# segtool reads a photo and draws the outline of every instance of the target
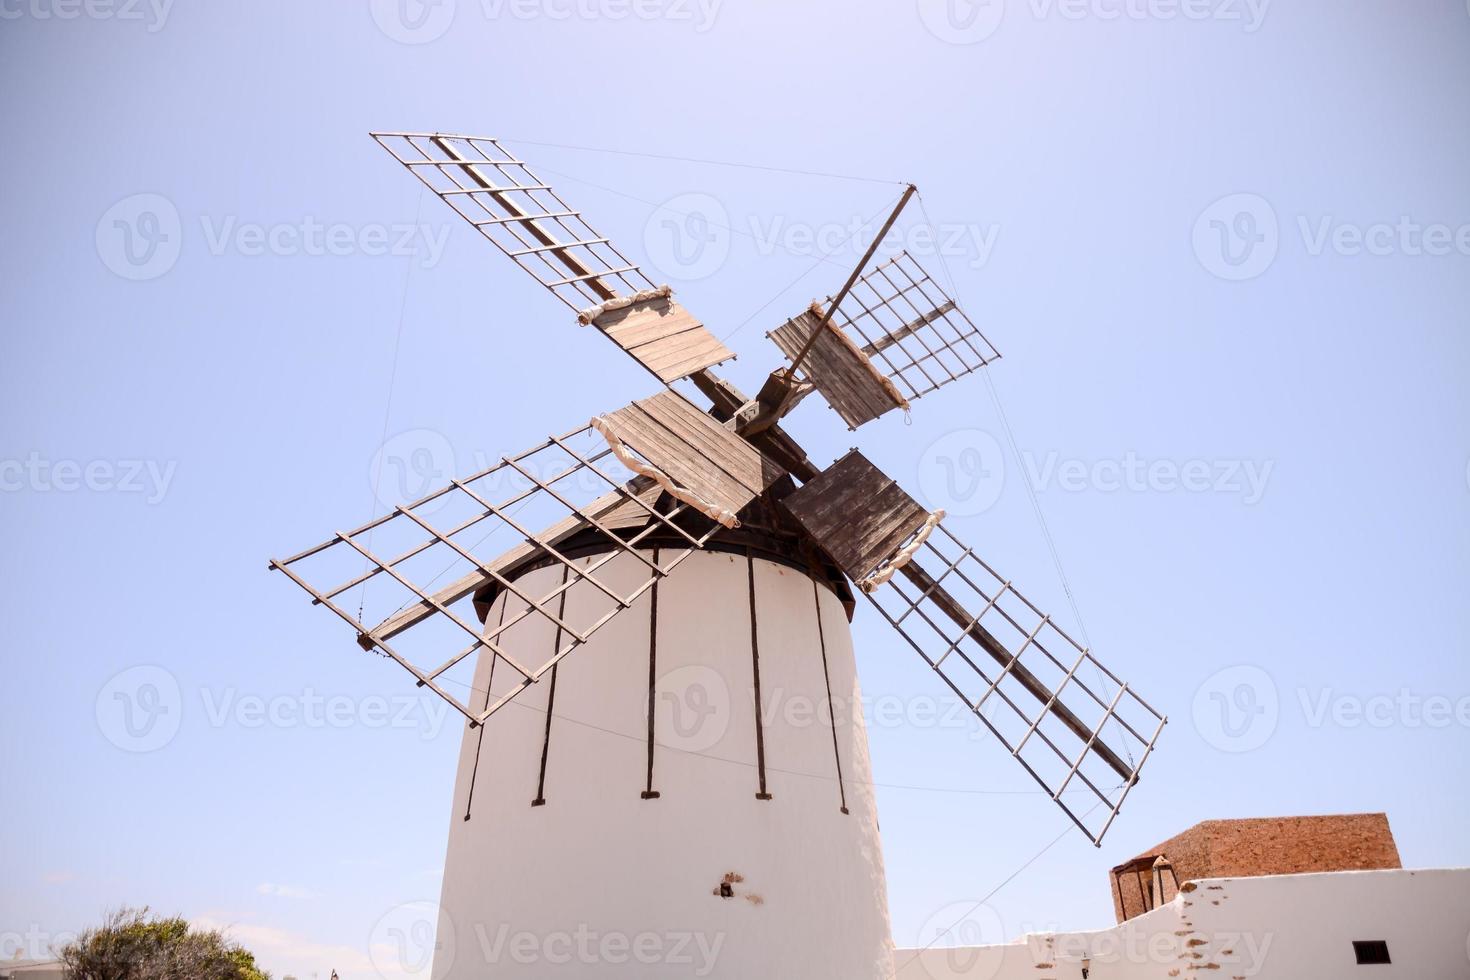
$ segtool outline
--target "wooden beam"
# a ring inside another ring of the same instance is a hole
[[[779,428],[772,428],[751,440],[757,449],[802,481],[812,479],[820,470],[812,464],[800,446]],[[748,399],[733,385],[705,369],[689,377],[714,404],[716,419],[727,424]],[[429,603],[417,602],[386,620],[372,631],[373,638],[386,641],[437,613]],[[623,492],[614,491],[599,498],[583,509],[589,515],[600,520],[628,502],[627,494],[645,494],[658,487],[652,481],[642,476],[624,485]],[[434,601],[447,606],[471,594],[494,580],[476,569],[430,596]],[[544,531],[539,537],[554,546],[587,526],[578,516],[571,515]],[[541,549],[526,541],[512,549],[492,563],[492,567],[501,572],[524,560]],[[359,641],[371,647],[371,641],[363,638]]]
[[[758,431],[751,431],[747,425],[741,424],[742,410],[752,402],[734,384],[719,377],[709,370],[693,373],[688,377],[713,404],[713,416],[728,425],[734,420],[739,433],[750,441],[764,454],[802,482],[809,481],[821,471],[807,457],[806,453],[793,439],[777,426],[773,424]]]
[[[386,620],[371,632],[372,640],[362,637],[358,643],[370,649],[374,640],[386,641],[436,614],[437,608],[429,602],[419,601]],[[601,497],[583,509],[592,517],[600,520],[628,503],[628,495],[647,494],[658,487],[653,481],[643,476],[624,484],[623,492],[615,491]],[[432,602],[447,606],[494,582],[494,577],[477,569],[431,595]],[[539,538],[554,547],[588,526],[579,516],[571,515],[541,532]],[[530,542],[523,542],[496,559],[490,566],[497,572],[502,573],[544,549]]]
[[[891,333],[885,333],[875,341],[861,348],[864,353],[871,356],[885,350],[956,308],[954,300],[949,300],[937,308]]]
[[[814,306],[769,333],[768,337],[789,357],[801,349],[807,352],[803,374],[852,430],[897,408],[908,409],[908,403],[890,378],[876,367],[869,354],[833,322],[828,321],[825,327],[818,327],[823,318],[821,307]],[[783,390],[774,407],[788,414],[800,399],[800,391]],[[810,343],[813,330],[817,337],[815,344]]]
[[[1002,667],[1010,665],[1009,672],[1043,707],[1052,701],[1053,692],[1014,657],[999,640],[983,627],[914,560],[900,568],[901,573],[932,600],[939,609],[974,640]],[[1050,704],[1049,710],[1084,744],[1091,743],[1092,750],[1125,781],[1136,780],[1132,768],[1120,758],[1073,712],[1058,700]]]
[[[890,215],[835,298],[803,347],[786,371],[787,382],[793,381],[797,370],[805,357],[861,275],[866,266],[908,202],[917,191],[916,185],[908,184],[894,210]],[[786,395],[776,413],[777,420],[791,409],[795,390]]]
[[[594,272],[553,235],[540,227],[537,221],[540,217],[529,213],[502,191],[515,188],[499,188],[480,174],[476,168],[480,166],[494,165],[494,161],[477,162],[461,153],[442,137],[438,135],[431,137],[431,143],[457,163],[468,164],[459,168],[464,172],[502,207],[530,232],[532,236],[577,277],[577,281],[585,281],[604,300],[616,298],[617,292],[602,282]]]

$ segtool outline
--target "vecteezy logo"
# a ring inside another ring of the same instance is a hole
[[[929,446],[919,460],[919,488],[926,502],[933,508],[941,508],[953,516],[974,516],[988,511],[1000,498],[1004,483],[1004,455],[1000,443],[990,433],[977,429],[962,429],[944,435]]]
[[[656,683],[653,708],[655,741],[660,745],[686,752],[702,752],[715,746],[725,735],[731,718],[731,702],[729,688],[721,674],[708,666],[693,665],[674,669],[661,676]]]
[[[1279,223],[1273,207],[1262,197],[1252,194],[1235,194],[1220,199],[1205,209],[1198,218],[1193,229],[1193,247],[1199,262],[1211,274],[1228,281],[1242,281],[1260,277],[1273,263],[1279,251]]]
[[[121,672],[108,681],[98,693],[95,708],[99,730],[113,745],[127,752],[142,753],[155,751],[168,745],[178,733],[182,719],[182,699],[179,685],[175,677],[160,666],[139,666]]]
[[[1241,665],[1221,670],[1205,681],[1195,694],[1192,711],[1196,728],[1206,743],[1221,751],[1235,753],[1250,751],[1263,746],[1274,733],[1279,719],[1279,696],[1275,683],[1267,672],[1257,666]]]
[[[388,980],[400,980],[405,977],[428,979],[431,969],[442,976],[454,960],[456,954],[455,929],[450,917],[435,902],[421,901],[403,904],[389,911],[374,926],[369,943],[369,956],[379,975]]]
[[[987,39],[997,31],[1004,18],[1005,0],[917,0],[920,19],[928,31],[937,38],[951,44],[973,44]]]
[[[117,202],[105,212],[97,224],[95,238],[98,254],[105,266],[119,277],[136,281],[155,279],[169,271],[179,258],[182,242],[182,229],[178,210],[171,201],[159,194],[145,193],[132,195]]]
[[[448,484],[455,473],[456,456],[453,447],[443,434],[430,429],[414,429],[396,435],[387,440],[373,457],[369,474],[376,498],[381,506],[391,509],[399,505],[411,503]],[[442,503],[442,499],[415,509],[429,514]]]
[[[997,975],[1003,962],[1006,937],[1003,923],[997,911],[989,905],[976,901],[960,901],[951,903],[934,912],[921,925],[917,944],[919,948],[943,950],[944,964],[936,972],[920,961],[926,975],[938,980],[961,975],[970,980],[989,980]]]
[[[688,281],[703,279],[719,271],[729,254],[731,241],[730,219],[727,211],[719,200],[707,194],[690,192],[678,195],[658,206],[645,224],[644,237],[645,250],[655,266],[668,277]]]
[[[454,20],[457,0],[370,0],[373,19],[384,35],[395,41],[406,44],[424,44],[438,39],[446,33]]]

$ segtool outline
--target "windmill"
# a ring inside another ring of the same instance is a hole
[[[494,138],[378,132],[374,140],[569,309],[584,331],[601,333],[658,379],[657,392],[522,451],[272,565],[355,629],[359,645],[393,660],[465,716],[433,976],[605,976],[636,965],[641,976],[685,976],[701,949],[710,957],[699,976],[890,978],[893,964],[879,836],[849,623],[862,596],[1096,845],[1114,822],[1166,720],[932,514],[856,449],[824,468],[813,463],[781,423],[800,400],[817,394],[853,430],[984,367],[1000,355],[955,302],[907,252],[874,264],[876,249],[916,190],[911,186],[837,293],[802,310],[767,334],[786,358],[752,399],[713,371],[733,352]],[[645,958],[600,946],[593,957],[507,954],[509,934],[644,937]],[[815,704],[817,715],[780,708]]]

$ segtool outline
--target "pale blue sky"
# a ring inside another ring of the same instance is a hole
[[[389,456],[466,470],[650,392],[650,381],[454,218],[366,137],[370,129],[445,130],[502,137],[723,336],[814,265],[808,239],[885,209],[898,186],[596,153],[521,142],[590,146],[915,181],[944,237],[962,303],[1006,356],[989,369],[1025,460],[1002,457],[1003,428],[983,381],[971,378],[851,436],[812,400],[790,424],[819,462],[856,442],[1070,628],[1074,620],[1024,488],[1033,480],[1098,655],[1172,718],[1156,757],[1102,850],[1070,834],[989,901],[1004,933],[1111,922],[1106,868],[1202,818],[1386,809],[1409,866],[1469,865],[1470,627],[1470,275],[1470,14],[1463,0],[1279,0],[1273,4],[1012,0],[972,10],[936,2],[651,2],[626,18],[616,0],[429,7],[418,33],[386,2],[141,5],[67,19],[58,0],[0,4],[5,127],[0,456],[5,684],[0,689],[0,937],[65,935],[124,901],[232,925],[276,973],[364,975],[375,923],[398,904],[437,897],[459,729],[415,705],[407,728],[379,723],[364,698],[413,696],[406,676],[359,652],[344,629],[264,565],[370,515],[400,308],[404,341],[388,420]],[[952,903],[978,900],[1061,833],[1066,822],[995,745],[910,713],[871,731],[895,934],[903,946]],[[911,706],[943,692],[866,609],[854,625],[867,694]],[[735,332],[733,378],[751,391],[778,357],[762,333],[843,279],[845,252]],[[148,695],[179,711],[145,738],[121,725],[114,693]],[[303,721],[312,695],[349,699],[342,724]],[[561,377],[550,385],[529,368],[551,357]],[[1401,693],[1435,700],[1428,722]],[[257,725],[252,698],[277,710]]]

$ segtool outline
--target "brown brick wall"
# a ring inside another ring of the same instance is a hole
[[[1199,824],[1141,854],[1139,858],[1163,855],[1168,859],[1180,884],[1192,878],[1209,877],[1209,875],[1197,873],[1199,869],[1207,869],[1212,864],[1209,849],[1208,828],[1219,820]],[[1119,923],[1147,910],[1137,875],[1127,874],[1122,876],[1113,876],[1112,890],[1115,910]],[[1150,873],[1144,870],[1143,875],[1146,880]]]
[[[1356,870],[1398,869],[1402,865],[1385,813],[1205,821],[1143,853],[1140,858],[1163,854],[1173,866],[1179,882],[1205,878],[1243,877]],[[1146,910],[1135,875],[1123,875],[1121,890],[1116,874],[1111,883],[1115,912],[1120,922]]]
[[[1120,875],[1115,874],[1110,876],[1110,882],[1116,919],[1120,923],[1139,914],[1145,907],[1141,891],[1141,884],[1134,874]]]

